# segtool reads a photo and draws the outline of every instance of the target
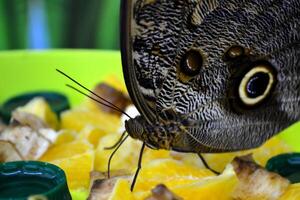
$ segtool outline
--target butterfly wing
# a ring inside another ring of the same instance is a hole
[[[123,16],[126,20],[124,27],[126,33],[122,49],[123,59],[126,85],[132,90],[130,94],[143,116],[147,117],[150,123],[157,118],[164,118],[163,114],[165,110],[172,110],[180,116],[181,120],[190,122],[185,124],[187,133],[182,133],[182,144],[178,143],[175,149],[187,149],[198,152],[205,151],[229,151],[252,148],[258,146],[282,129],[299,120],[300,116],[300,44],[300,2],[296,0],[283,1],[267,0],[263,1],[255,0],[175,0],[171,1],[161,0],[139,0],[135,1],[126,1],[127,11]],[[247,91],[258,92],[262,87],[268,94],[263,102],[252,105],[253,99],[239,96]],[[230,51],[230,56],[241,55],[236,59],[226,60],[227,52],[234,46],[242,47],[242,52],[236,50]],[[191,68],[185,69],[188,62]],[[263,88],[265,79],[268,84]],[[200,52],[195,57],[194,51]],[[240,103],[248,105],[240,107]],[[268,78],[262,78],[266,73]],[[267,90],[270,82],[272,86]]]
[[[154,111],[148,106],[144,96],[141,92],[140,89],[137,78],[137,70],[134,62],[133,56],[133,52],[134,48],[132,44],[133,44],[133,39],[132,35],[134,31],[134,10],[135,0],[122,0],[121,3],[121,51],[123,71],[125,82],[130,96],[134,104],[137,108],[142,116],[150,123],[154,121],[155,117]]]

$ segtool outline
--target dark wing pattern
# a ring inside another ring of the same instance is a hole
[[[191,125],[186,127],[188,133],[184,136],[189,140],[190,148],[199,153],[206,147],[212,151],[229,151],[256,147],[278,132],[300,119],[300,4],[300,0],[171,0],[141,0],[139,1],[123,1],[132,9],[126,21],[130,31],[126,45],[127,62],[124,67],[126,84],[134,91],[131,95],[143,116],[147,118],[149,123],[161,118],[164,110],[172,108],[184,120],[192,121]],[[228,91],[235,87],[234,74],[235,69],[223,60],[225,52],[233,45],[241,46],[249,51],[251,56],[251,62],[263,60],[273,66],[277,73],[277,84],[269,100],[262,106],[242,112],[235,112],[230,104],[230,98],[236,98],[229,95]],[[203,56],[204,60],[200,73],[189,81],[180,80],[178,71],[182,58],[191,49],[198,49]]]

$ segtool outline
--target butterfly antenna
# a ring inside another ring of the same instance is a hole
[[[101,104],[111,108],[123,114],[124,114],[131,119],[133,118],[131,117],[121,109],[97,94],[86,87],[84,86],[80,83],[68,75],[58,69],[55,70],[72,81],[82,88],[94,95],[106,103],[100,102],[102,101],[97,100],[89,95],[72,86],[67,84],[67,86],[86,96],[95,101]]]
[[[66,86],[78,92],[91,99],[98,103],[108,107],[112,109],[116,110],[123,113],[124,114],[129,117],[130,116],[126,113],[120,110],[118,110],[114,107],[111,106],[111,105],[104,103],[93,97],[87,94],[71,85],[67,84],[66,85]]]
[[[108,166],[107,170],[108,172],[107,171],[108,177],[109,179],[110,177],[110,169],[111,161],[114,155],[117,151],[119,148],[125,141],[129,136],[130,135],[126,135],[124,139],[119,142],[119,143],[115,149],[110,156],[108,161],[108,165],[107,168]]]
[[[138,175],[141,168],[142,158],[145,147],[145,142],[144,142],[140,151],[138,162],[138,166],[134,176],[133,180],[131,184],[131,189],[130,187],[131,192],[133,191],[137,178]]]
[[[124,131],[117,142],[113,145],[108,147],[104,147],[104,150],[110,150],[116,148],[117,146],[122,140],[126,133],[126,131]]]

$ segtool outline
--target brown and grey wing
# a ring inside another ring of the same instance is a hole
[[[150,123],[160,117],[164,110],[170,108],[180,115],[199,123],[194,127],[187,127],[188,136],[182,136],[181,142],[173,148],[191,151],[202,145],[211,149],[226,151],[249,148],[259,145],[276,133],[300,118],[299,92],[300,68],[299,64],[300,18],[300,0],[200,0],[127,0],[123,0],[122,29],[122,56],[124,75],[129,92],[135,104],[141,113]],[[229,99],[228,92],[231,88],[230,81],[232,74],[236,69],[232,69],[222,59],[226,50],[233,45],[238,45],[251,51],[251,56],[258,60],[264,60],[274,67],[277,73],[277,83],[270,100],[265,105],[247,112],[238,114],[233,111],[228,103]],[[203,56],[203,64],[199,73],[187,81],[181,79],[179,71],[182,60],[190,49],[199,50]]]
[[[131,97],[141,114],[150,122],[154,121],[158,110],[156,105],[163,83],[168,75],[169,69],[173,67],[173,63],[179,49],[178,42],[181,35],[185,30],[181,28],[182,18],[187,18],[188,11],[197,3],[189,4],[189,1],[177,1],[173,0],[169,1],[152,0],[122,0],[122,6],[121,41],[122,61],[125,81]]]
[[[135,0],[121,0],[121,12],[120,17],[121,21],[120,28],[121,51],[122,61],[123,73],[128,92],[134,104],[137,108],[142,116],[149,122],[153,121],[155,117],[153,110],[147,104],[144,97],[140,91],[139,86],[137,80],[137,73],[135,65],[134,67],[133,51],[134,47],[133,46],[132,32],[134,31],[134,10],[136,2]]]
[[[215,21],[213,18],[207,27],[211,26],[215,23],[220,24],[216,25],[215,30],[222,29],[217,27],[222,26],[229,31],[223,33],[225,34],[231,34],[227,41],[223,44],[225,48],[234,43],[251,49],[253,55],[260,59],[264,60],[271,64],[277,72],[277,84],[269,99],[263,105],[249,109],[237,114],[230,107],[228,98],[235,98],[222,93],[218,88],[225,91],[229,89],[226,81],[213,85],[217,88],[215,91],[220,98],[214,98],[214,95],[207,97],[212,99],[201,104],[196,104],[193,109],[185,108],[185,110],[189,110],[185,115],[190,115],[190,119],[196,121],[198,125],[188,128],[189,134],[194,137],[188,136],[190,141],[190,145],[199,152],[202,152],[201,146],[210,147],[212,152],[217,151],[230,151],[253,148],[258,146],[277,133],[294,123],[300,120],[300,2],[296,0],[282,1],[260,1],[250,0],[245,1],[239,12],[232,15],[235,12],[224,13],[220,11],[215,12]],[[183,95],[182,99],[188,99],[192,102],[201,101],[201,97],[186,93],[187,97]],[[222,34],[216,33],[218,37],[222,38]],[[199,81],[204,85],[209,85],[203,81]],[[213,66],[221,67],[221,65],[216,65],[212,63]],[[198,41],[199,46],[204,42]],[[220,18],[224,15],[224,19]]]

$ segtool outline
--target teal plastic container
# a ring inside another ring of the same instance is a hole
[[[60,200],[68,200],[72,199],[69,191],[64,171],[55,165],[43,162],[33,161],[18,161],[14,162],[9,162],[0,164],[0,200],[26,200],[31,197],[34,199],[33,196],[40,197],[35,199]]]

